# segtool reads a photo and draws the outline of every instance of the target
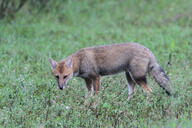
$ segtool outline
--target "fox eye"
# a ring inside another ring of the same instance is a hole
[[[59,79],[59,76],[54,76],[58,79]]]
[[[63,79],[67,78],[67,76],[66,74],[63,78],[65,78]]]

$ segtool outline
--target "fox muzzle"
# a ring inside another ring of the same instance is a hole
[[[58,89],[63,90],[63,87],[61,86],[58,87],[60,88]]]
[[[59,85],[59,89],[62,90],[65,88],[65,85]]]
[[[68,81],[72,76],[72,75],[67,78],[67,79],[59,81],[58,83],[59,89],[63,90],[65,87]]]

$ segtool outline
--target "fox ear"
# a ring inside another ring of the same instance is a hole
[[[57,64],[56,60],[55,62],[51,57],[49,60],[49,61],[51,65],[51,69],[52,69],[56,68]]]
[[[65,63],[66,67],[68,68],[72,68],[72,57],[71,57],[67,58],[67,59]]]

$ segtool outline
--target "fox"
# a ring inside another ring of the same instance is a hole
[[[94,91],[94,95],[97,95],[100,89],[100,85],[101,77],[109,75],[113,75],[121,72],[125,72],[128,90],[128,99],[131,98],[135,91],[136,85],[139,85],[145,91],[146,91],[149,95],[152,91],[148,85],[146,77],[148,73],[158,84],[161,88],[165,90],[166,94],[170,96],[171,92],[170,80],[169,80],[168,76],[158,63],[153,54],[149,49],[142,45],[138,43],[131,42],[129,43],[123,43],[107,45],[102,46],[98,46],[83,48],[58,62],[51,58],[49,59],[53,75],[54,75],[58,84],[59,89],[63,90],[67,83],[67,81],[73,77],[79,77],[85,80],[86,87],[87,91],[86,96],[92,96]]]

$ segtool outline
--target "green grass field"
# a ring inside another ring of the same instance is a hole
[[[77,1],[73,0],[64,2],[61,8],[54,8],[49,12],[43,12],[32,14],[25,8],[18,12],[15,19],[5,18],[0,21],[0,126],[9,128],[12,127],[75,127],[110,127],[157,128],[190,128],[192,124],[192,13],[192,0],[128,0],[81,0]],[[96,108],[84,105],[84,98],[86,90],[84,81],[79,78],[74,78],[69,81],[66,88],[62,91],[58,89],[50,68],[49,59],[51,57],[58,61],[59,60],[82,48],[98,45],[120,43],[123,42],[137,42],[147,47],[154,53],[159,63],[164,69],[172,82],[172,87],[176,93],[176,97],[168,97],[160,87],[148,76],[149,85],[153,91],[150,100],[138,85],[136,93],[130,101],[127,100],[128,96],[128,88],[124,89],[126,82],[124,73],[118,74],[113,76],[103,77],[101,81],[101,91],[97,97],[90,98],[89,103],[92,104],[94,98],[98,99],[98,104]]]

